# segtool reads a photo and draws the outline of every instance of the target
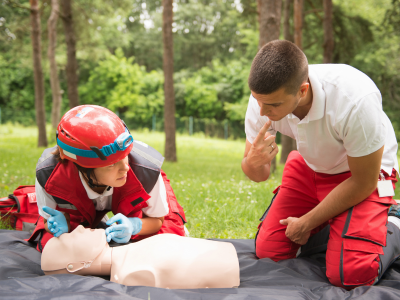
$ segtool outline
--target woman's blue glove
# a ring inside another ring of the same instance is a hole
[[[111,226],[106,229],[105,233],[107,237],[107,242],[111,242],[111,239],[118,243],[128,243],[132,235],[135,235],[141,231],[142,227],[142,220],[139,218],[129,218],[119,212],[118,214],[114,216],[106,222],[107,225],[111,225],[116,221],[118,225]]]
[[[63,213],[59,211],[53,209],[47,206],[42,207],[43,211],[52,216],[47,220],[48,228],[50,230],[54,237],[58,237],[64,233],[68,233],[68,226],[67,221]]]

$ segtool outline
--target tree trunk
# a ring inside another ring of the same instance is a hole
[[[165,141],[165,159],[168,161],[177,161],[176,150],[176,140],[175,133],[176,129],[175,112],[175,100],[173,80],[173,37],[172,33],[173,11],[173,0],[163,0],[163,59],[164,81],[164,92],[165,96],[164,113]]]
[[[280,32],[281,10],[282,4],[281,0],[258,0],[259,22],[259,48],[260,48],[267,43],[273,40],[279,39]],[[274,173],[276,169],[276,156],[271,163],[271,173]]]
[[[304,0],[294,0],[294,42],[301,50],[302,48],[302,38],[303,18],[303,12]],[[286,137],[282,139],[282,143],[286,143],[289,145],[291,141],[293,149],[297,148],[296,147],[296,141],[295,141],[289,137]],[[287,155],[291,152],[287,150],[289,149],[283,149],[282,154],[283,158],[284,159],[281,158],[281,163],[283,163],[283,159],[286,163]]]
[[[48,53],[48,57],[50,64],[50,81],[52,92],[52,106],[51,121],[53,129],[56,129],[58,124],[60,120],[61,108],[61,102],[62,100],[58,75],[56,62],[55,57],[55,52],[57,37],[56,31],[57,19],[58,21],[59,5],[58,0],[51,0],[51,13],[47,23],[48,25],[48,36],[49,40]]]
[[[334,47],[333,26],[332,22],[333,16],[333,7],[332,0],[323,0],[324,16],[323,24],[324,32],[324,45],[323,43],[324,52],[323,63],[332,63],[333,53]]]
[[[282,134],[281,137],[281,153],[280,162],[281,164],[285,164],[289,153],[297,148],[296,143],[296,141],[290,137]]]
[[[30,14],[31,20],[31,34],[33,53],[34,85],[35,83],[35,100],[36,120],[38,128],[38,147],[47,147],[46,124],[45,113],[44,84],[44,80],[41,62],[41,37],[40,14],[39,9],[38,0],[30,0],[30,6],[31,10]]]
[[[290,22],[291,12],[293,4],[293,0],[285,0],[284,5],[284,22],[283,26],[284,32],[284,39],[289,41],[294,42],[294,37],[291,30]],[[285,164],[288,156],[290,152],[296,149],[296,141],[288,136],[282,134],[281,137],[281,153],[280,162],[281,164]]]
[[[293,4],[293,0],[284,0],[284,21],[283,25],[284,33],[284,39],[289,41],[294,42],[294,37],[291,28],[290,24],[290,20],[291,12]]]
[[[259,33],[259,48],[260,48],[267,43],[273,40],[279,39],[280,32],[281,10],[282,3],[281,0],[259,0],[259,20],[260,24]]]
[[[72,108],[79,105],[78,84],[78,66],[76,56],[76,39],[74,29],[73,19],[72,14],[72,0],[61,0],[62,12],[62,19],[64,27],[67,49],[67,61],[66,70],[67,86],[67,90],[70,106]]]
[[[301,50],[302,48],[302,37],[303,17],[303,0],[294,0],[294,42]]]

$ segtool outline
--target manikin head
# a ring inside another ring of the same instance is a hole
[[[74,108],[67,112],[62,118],[57,129],[57,139],[58,149],[54,154],[62,160],[65,159],[73,162],[88,181],[90,186],[105,186],[120,187],[124,185],[126,181],[129,168],[128,155],[133,147],[132,143],[133,139],[128,129],[123,121],[115,114],[109,110],[103,107],[94,105],[83,105]]]
[[[302,51],[294,44],[288,41],[282,40],[276,40],[268,43],[261,48],[255,57],[252,64],[248,82],[252,95],[257,101],[260,107],[260,116],[266,116],[273,121],[277,121],[283,118],[287,115],[295,111],[298,106],[301,105],[305,98],[309,89],[308,76],[308,62],[306,57]]]
[[[42,253],[41,267],[46,275],[57,274],[73,273],[81,275],[109,275],[111,268],[111,250],[107,243],[104,229],[86,229],[80,225],[70,233],[63,234],[59,237],[50,239],[46,245]]]

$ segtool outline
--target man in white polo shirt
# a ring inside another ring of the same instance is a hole
[[[267,257],[276,261],[295,257],[300,246],[306,244],[309,238],[330,223],[330,232],[326,260],[328,278],[332,284],[349,289],[362,285],[372,285],[378,280],[396,254],[387,234],[389,225],[397,240],[400,235],[399,228],[390,223],[387,227],[388,211],[391,205],[396,203],[392,198],[398,170],[396,137],[390,121],[382,109],[381,93],[371,79],[363,73],[347,65],[309,65],[303,52],[290,41],[272,41],[261,48],[253,61],[248,82],[251,92],[245,122],[247,140],[242,167],[245,174],[253,181],[260,182],[269,179],[271,160],[279,153],[274,137],[277,131],[296,139],[298,151],[293,151],[289,156],[283,172],[282,183],[259,229],[256,239],[256,253],[259,258]],[[388,218],[399,226],[400,220],[395,217]]]

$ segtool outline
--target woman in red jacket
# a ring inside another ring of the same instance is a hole
[[[81,224],[87,227],[95,228],[110,210],[115,215],[107,221],[107,225],[115,224],[106,229],[107,240],[125,244],[132,239],[139,239],[158,233],[173,233],[185,236],[185,216],[182,208],[177,201],[165,173],[160,169],[164,158],[156,150],[141,142],[135,141],[123,121],[108,109],[93,105],[84,105],[72,109],[64,115],[57,128],[57,146],[45,150],[38,162],[36,170],[36,192],[39,214],[42,216],[30,240],[34,240],[41,232],[38,249],[42,250],[45,244],[53,235],[57,237],[64,233],[69,232]]]

